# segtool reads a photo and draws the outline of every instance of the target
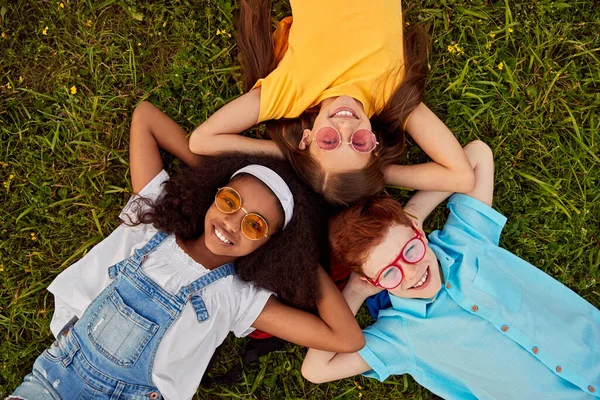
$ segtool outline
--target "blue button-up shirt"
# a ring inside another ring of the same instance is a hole
[[[465,195],[454,194],[448,202],[450,215],[442,231],[435,231],[429,236],[430,246],[438,258],[446,282],[435,299],[406,299],[390,295],[392,307],[380,311],[378,320],[364,331],[367,344],[359,353],[372,369],[364,375],[384,381],[391,374],[411,374],[417,382],[445,399],[574,399],[600,397],[600,311],[569,289],[527,262],[497,246],[506,218],[482,202]]]

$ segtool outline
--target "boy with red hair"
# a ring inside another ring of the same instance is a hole
[[[506,218],[491,208],[493,193],[493,158],[491,150],[483,142],[475,141],[464,148],[474,170],[477,182],[472,192],[454,195],[448,200],[449,217],[443,228],[426,237],[421,227],[424,218],[451,193],[420,191],[413,196],[404,209],[390,197],[371,198],[346,210],[329,223],[333,263],[348,265],[354,271],[343,294],[355,313],[367,297],[386,288],[392,306],[379,311],[378,320],[364,331],[366,346],[357,353],[341,354],[309,349],[302,368],[303,375],[315,384],[361,374],[384,381],[389,375],[409,373],[417,382],[445,399],[580,399],[600,396],[600,312],[571,290],[525,261],[497,245]]]

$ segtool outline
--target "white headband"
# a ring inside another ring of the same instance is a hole
[[[231,177],[231,179],[241,173],[247,173],[257,178],[267,185],[276,196],[281,204],[284,211],[284,216],[285,218],[283,228],[285,228],[293,216],[294,204],[293,196],[288,186],[282,178],[276,172],[269,168],[261,165],[253,164],[242,168],[235,172]]]

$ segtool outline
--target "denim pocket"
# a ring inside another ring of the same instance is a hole
[[[89,338],[99,352],[116,364],[123,367],[130,367],[137,361],[146,346],[158,329],[158,325],[137,314],[134,309],[126,305],[116,289],[113,289],[97,308],[87,327],[87,333]]]
[[[66,353],[59,344],[59,340],[56,340],[51,346],[51,347],[45,350],[42,354],[44,357],[50,361],[55,362],[60,362],[64,359],[65,359],[67,354]]]

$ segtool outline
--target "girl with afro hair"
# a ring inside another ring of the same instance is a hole
[[[130,138],[130,174],[134,195],[120,215],[124,223],[80,260],[62,272],[47,289],[55,295],[55,311],[50,328],[58,339],[34,363],[33,370],[9,398],[24,399],[124,398],[133,399],[192,399],[214,351],[230,331],[240,338],[256,328],[297,344],[332,351],[357,351],[365,343],[362,334],[340,292],[318,264],[319,206],[312,193],[283,161],[268,156],[231,154],[217,158],[200,158],[189,151],[185,133],[176,123],[149,103],[141,103],[134,112]],[[189,167],[170,178],[163,168],[159,148],[180,158]],[[298,308],[318,310],[319,316]]]

